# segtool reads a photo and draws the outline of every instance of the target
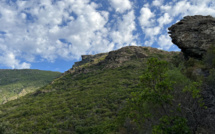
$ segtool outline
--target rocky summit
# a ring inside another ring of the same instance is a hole
[[[175,24],[170,27],[169,30],[170,37],[172,38],[172,42],[178,46],[184,54],[186,58],[191,57],[199,59],[201,59],[203,55],[207,52],[208,47],[211,45],[215,45],[215,18],[214,18],[211,16],[206,16],[196,15],[194,16],[187,16],[182,19],[182,20]]]
[[[116,68],[124,65],[125,62],[130,61],[135,59],[139,59],[141,60],[149,58],[154,56],[155,57],[163,58],[165,59],[169,59],[173,56],[179,54],[179,52],[170,52],[162,50],[160,50],[156,48],[147,47],[137,46],[128,46],[117,50],[106,53],[102,53],[94,55],[82,55],[82,60],[78,62],[75,63],[71,69],[65,72],[65,74],[72,73],[70,74],[79,73],[85,73],[93,71],[96,71],[95,68],[88,68],[91,66],[97,66],[101,67],[100,69],[112,68]]]

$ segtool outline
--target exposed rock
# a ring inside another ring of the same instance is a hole
[[[78,62],[75,62],[75,63],[72,68],[65,72],[63,75],[70,73],[75,73],[73,72],[80,73],[85,73],[89,72],[89,70],[85,68],[85,67],[97,64],[99,62],[104,59],[106,58],[104,57],[106,57],[108,53],[99,53],[101,54],[91,55],[84,55],[80,56],[82,57],[82,60]]]
[[[107,56],[103,62],[104,63],[106,64],[105,68],[113,68],[121,66],[125,62],[135,60],[145,60],[146,58],[153,57],[157,57],[163,59],[167,59],[177,53],[178,55],[178,52],[169,52],[162,50],[158,50],[160,49],[150,47],[136,46],[127,46],[125,47],[124,47],[115,51],[113,51],[109,52]]]
[[[185,57],[193,57],[199,59],[203,58],[202,57],[206,52],[210,45],[215,45],[215,18],[214,18],[211,16],[205,16],[198,15],[194,16],[187,16],[177,23],[171,26],[169,29],[171,35],[169,36],[172,38],[172,42],[178,46],[181,50],[184,53]]]
[[[153,48],[137,46],[126,46],[128,47],[124,47],[118,50],[109,52],[103,63],[107,64],[106,67],[107,68],[113,68],[121,66],[121,64],[127,61],[131,60],[135,58],[136,59],[143,59],[147,57],[148,57],[147,51],[151,50],[149,49],[155,49]],[[160,51],[159,49],[158,51]]]
[[[138,59],[143,60],[146,58],[151,57],[157,57],[163,59],[173,56],[174,54],[178,54],[178,52],[170,52],[162,50],[160,50],[156,48],[147,47],[137,46],[128,46],[117,50],[109,52],[110,53],[104,53],[93,55],[82,55],[82,60],[78,62],[75,63],[72,68],[64,73],[64,75],[69,74],[67,73],[71,74],[87,73],[92,71],[96,71],[95,67],[94,65],[98,65],[100,69],[110,68],[114,68],[119,67],[125,62],[134,60]],[[88,68],[93,65],[94,67],[95,68]]]
[[[92,62],[96,59],[97,59],[105,55],[107,55],[107,53],[99,53],[101,54],[91,55],[84,55],[80,56],[82,57],[82,60],[79,62],[75,62],[75,65],[74,63],[73,68],[78,67],[87,63]]]

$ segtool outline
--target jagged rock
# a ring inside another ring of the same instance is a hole
[[[169,29],[170,37],[172,38],[172,42],[178,46],[187,58],[189,57],[193,57],[199,59],[203,58],[202,57],[207,51],[210,45],[215,45],[215,18],[214,18],[211,16],[205,16],[197,15],[195,16],[187,16],[182,19],[182,20],[168,28]]]

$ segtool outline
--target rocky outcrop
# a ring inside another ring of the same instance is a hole
[[[93,71],[97,71],[98,69],[115,68],[122,66],[125,62],[127,62],[137,60],[144,60],[147,58],[152,57],[156,57],[167,60],[168,59],[174,55],[180,54],[177,52],[170,52],[162,50],[160,50],[156,48],[147,47],[137,46],[127,46],[114,51],[112,51],[108,53],[104,53],[93,55],[82,55],[82,60],[78,62],[75,63],[72,68],[65,72],[63,75],[69,74],[73,74],[75,77],[75,74],[92,72]]]
[[[75,62],[75,65],[74,63],[73,68],[75,68],[83,65],[87,63],[94,62],[94,60],[107,55],[107,53],[99,53],[101,54],[91,55],[84,55],[80,56],[82,57],[82,60],[79,62]]]
[[[177,45],[181,50],[184,53],[185,57],[195,57],[193,58],[201,59],[202,57],[207,51],[210,45],[215,45],[215,18],[214,18],[211,16],[205,16],[198,15],[194,16],[187,16],[177,23],[173,25],[169,28],[169,33],[173,43]]]

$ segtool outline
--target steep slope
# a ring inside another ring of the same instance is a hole
[[[120,111],[125,105],[126,99],[130,97],[131,92],[139,89],[139,77],[146,65],[145,63],[148,58],[152,57],[156,57],[160,59],[169,60],[180,53],[176,52],[168,52],[148,47],[125,47],[105,54],[100,54],[93,56],[82,56],[83,60],[75,64],[73,68],[64,73],[61,77],[57,79],[50,84],[38,90],[34,93],[23,97],[15,101],[11,101],[0,107],[0,121],[4,122],[8,121],[11,127],[17,132],[22,134],[37,133],[54,133],[69,134],[73,133],[100,134],[115,132],[117,127],[116,118]]]
[[[60,76],[62,74],[58,72],[45,71],[37,70],[26,69],[22,70],[2,70],[4,69],[0,70],[0,104],[5,103],[8,101],[13,100],[25,95],[26,94],[35,91],[43,86],[44,86],[49,83],[54,79]]]

